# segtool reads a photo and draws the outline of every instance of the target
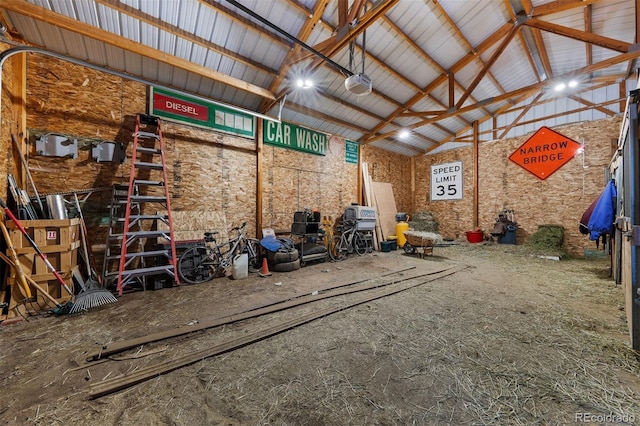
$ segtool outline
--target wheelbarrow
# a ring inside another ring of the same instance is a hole
[[[433,247],[438,241],[438,236],[433,233],[417,231],[405,231],[402,233],[406,236],[406,241],[403,247],[405,254],[420,254],[420,257],[433,254]]]

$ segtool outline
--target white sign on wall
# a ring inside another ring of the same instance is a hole
[[[463,172],[462,161],[449,163],[436,165],[431,165],[431,201],[463,199]]]

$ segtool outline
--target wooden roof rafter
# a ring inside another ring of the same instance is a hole
[[[433,3],[436,8],[445,19],[451,28],[462,41],[466,48],[473,53],[475,53],[475,49],[464,34],[442,6],[438,0],[433,0]],[[501,93],[505,93],[505,90],[493,73],[488,70],[487,76]],[[480,55],[477,55],[477,59],[483,69],[486,65]],[[464,93],[465,89],[454,77],[454,75],[452,75],[453,80],[457,86],[462,88]],[[451,95],[450,104],[451,106],[455,105],[455,101]],[[477,100],[472,97],[470,97],[473,103]],[[490,113],[486,109],[485,113]]]
[[[534,28],[570,38],[590,44],[595,45],[622,53],[625,53],[629,51],[631,44],[618,40],[584,31],[571,28],[534,18],[523,19],[522,24]]]
[[[327,39],[313,47],[315,50],[320,52],[326,56],[330,57],[348,45],[351,41],[356,39],[359,35],[395,5],[400,0],[381,0],[376,3],[376,6],[363,14],[353,21],[353,25],[348,25],[349,30],[345,36],[340,36],[336,33]],[[316,59],[311,67],[315,68],[320,60]]]
[[[203,76],[241,90],[263,97],[271,99],[275,98],[274,94],[261,87],[210,69],[206,67],[131,40],[82,22],[22,0],[0,0],[0,7],[32,18],[56,27],[135,53],[175,67],[190,72]]]
[[[328,4],[329,0],[317,0],[316,4],[308,19],[307,20],[300,30],[296,38],[302,41],[306,41],[317,23],[321,19],[322,15]],[[288,52],[283,61],[277,76],[270,86],[269,90],[273,92],[278,88],[285,79],[291,67],[290,58],[294,56],[298,52],[302,50],[301,46],[296,44],[294,48]],[[269,102],[265,99],[261,103],[258,110],[265,110],[265,108]]]
[[[497,139],[503,139],[513,127],[517,126],[520,120],[528,113],[530,109],[532,109],[538,100],[544,95],[544,91],[540,91],[530,103],[522,109],[521,113],[510,123],[498,137]]]
[[[519,29],[519,25],[514,25],[505,37],[496,50],[491,56],[479,73],[460,98],[456,104],[456,108],[460,108],[465,102],[481,81],[489,71],[499,57],[500,57]]]
[[[169,23],[130,6],[119,0],[95,0],[96,2],[116,11],[127,15],[174,35],[178,37],[196,44],[230,58],[238,62],[273,76],[277,76],[278,71],[270,68],[247,57],[239,54],[228,49],[182,29],[175,25]]]
[[[547,83],[541,82],[514,90],[508,93],[491,98],[472,105],[468,105],[456,110],[450,111],[435,117],[423,120],[408,127],[411,129],[424,126],[443,119],[448,118],[477,109],[483,105],[506,101],[511,97],[534,93],[544,87]],[[609,67],[614,64],[628,61],[634,58],[640,57],[640,50],[622,54],[582,68],[566,74],[562,76],[568,78],[580,74],[585,74]],[[365,144],[391,136],[393,132],[387,132],[389,133],[379,134],[366,140]]]
[[[246,28],[256,32],[276,43],[285,45],[289,48],[293,48],[293,42],[274,32],[240,15],[236,12],[225,6],[213,0],[197,0],[201,3],[211,8],[224,15]]]
[[[543,77],[540,72],[533,56],[532,51],[529,47],[529,43],[527,40],[527,36],[531,36],[532,40],[536,40],[533,38],[532,29],[529,29],[529,34],[527,34],[525,29],[521,29],[518,34],[518,37],[524,49],[524,53],[527,58],[531,68],[538,82],[542,81]],[[514,23],[518,18],[517,13],[521,11],[514,10],[510,0],[504,0],[508,11]],[[523,9],[528,15],[532,8],[530,0],[521,0]]]
[[[418,54],[425,59],[440,72],[446,74],[450,73],[443,66],[434,59],[418,45],[412,40],[391,20],[385,16],[383,21],[392,28],[407,44],[411,45]],[[447,105],[435,97],[430,95],[429,93],[423,94],[423,95],[429,98],[441,106],[447,108]],[[411,87],[417,92],[421,93],[424,91],[421,87],[414,83]],[[451,78],[456,86],[463,87],[460,83],[459,84],[451,74]],[[460,117],[465,124],[471,124],[461,117]],[[412,106],[408,106],[404,112],[407,112]],[[385,69],[390,69],[388,65],[384,64]]]
[[[616,113],[609,109],[603,107],[599,105],[576,95],[569,95],[568,98],[597,110],[608,116],[614,116],[617,114]]]
[[[591,34],[592,30],[592,5],[589,4],[584,7],[583,15],[584,13],[585,31]],[[586,64],[590,66],[593,62],[593,48],[590,43],[586,43],[585,48]]]
[[[402,108],[398,108],[387,117],[384,122],[380,123],[376,126],[367,134],[362,137],[361,141],[366,144],[381,139],[377,132],[405,111],[409,109],[433,90],[448,80],[448,74],[442,74],[422,89],[422,91],[413,96]],[[448,70],[454,73],[463,68],[475,59],[476,55],[481,53],[488,49],[505,35],[513,27],[513,23],[507,22],[481,43],[476,50],[477,53],[467,53]]]
[[[494,112],[492,117],[488,117],[478,120],[480,124],[490,119],[506,113],[514,113],[526,109],[530,109],[530,106],[535,102],[538,106],[547,103],[554,102],[553,97],[545,100],[540,100],[541,96],[537,96],[536,101],[532,101],[527,105],[517,107],[513,107],[510,105],[504,105]],[[586,92],[599,89],[611,85],[611,81],[606,81],[594,86],[586,87],[574,93]],[[491,133],[495,131],[515,127],[510,124],[499,128],[495,128],[489,131],[481,132],[482,133]],[[531,95],[527,94],[514,100],[516,105],[526,100]],[[471,125],[468,128],[460,130],[457,134],[463,134],[473,129]],[[452,141],[450,137],[439,142],[439,145]],[[504,135],[500,136],[493,139],[498,139],[504,137]],[[579,112],[586,110],[585,108],[581,108]],[[593,105],[603,106],[603,103]],[[525,125],[518,120],[519,125]],[[465,139],[462,137],[458,137],[455,139]],[[544,95],[544,90],[539,93]],[[617,101],[613,101],[608,103],[611,104]]]
[[[519,124],[520,126],[533,124],[537,122],[553,119],[573,114],[577,114],[594,109],[590,106],[585,106],[583,107],[577,108],[558,113],[551,114],[520,122]],[[627,98],[620,98],[611,100],[597,104],[599,106],[604,106],[613,104],[625,99]],[[495,129],[487,130],[479,133],[482,134],[486,134],[491,133],[495,130],[502,130],[509,126],[502,126]]]
[[[334,54],[347,45],[351,41],[364,31],[390,8],[400,0],[381,0],[375,7],[364,14],[359,18],[358,22],[351,26],[348,35],[340,39],[335,34],[326,40],[312,48],[325,56],[330,58]],[[291,88],[285,88],[276,94],[275,100],[263,106],[262,111],[267,111],[273,107],[278,101],[291,92]],[[311,64],[306,67],[306,72],[311,72],[323,64],[325,62],[321,57],[313,60]]]

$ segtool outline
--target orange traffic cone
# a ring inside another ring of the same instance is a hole
[[[273,274],[269,271],[268,264],[266,256],[263,260],[261,271],[260,270],[259,276],[263,277],[267,277],[272,275]]]

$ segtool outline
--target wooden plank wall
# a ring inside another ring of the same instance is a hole
[[[344,213],[344,208],[357,200],[357,164],[345,163],[345,140],[337,137],[329,137],[326,156],[311,155],[264,144],[263,170],[263,226],[278,229],[290,229],[294,213],[306,208],[319,211],[322,216],[331,216],[334,220]]]
[[[619,117],[553,128],[557,132],[586,145],[584,163],[581,154],[573,159],[543,182],[509,160],[509,155],[528,139],[531,135],[494,142],[481,142],[479,146],[479,226],[487,231],[491,229],[499,212],[505,209],[513,209],[519,226],[517,236],[518,244],[525,242],[537,230],[539,225],[552,224],[563,225],[565,233],[564,248],[572,255],[583,256],[585,248],[594,249],[596,245],[578,231],[578,220],[594,199],[599,196],[605,185],[605,171],[612,157],[612,141],[617,139],[621,121]],[[473,164],[471,147],[416,158],[416,211],[431,211],[440,225],[440,234],[450,238],[465,238],[464,232],[473,228]],[[464,169],[464,200],[430,202],[430,165],[462,160]]]
[[[79,189],[102,187],[125,182],[129,173],[129,164],[100,164],[91,160],[89,146],[92,140],[119,141],[130,147],[134,115],[146,109],[146,89],[144,85],[37,54],[30,54],[28,63],[27,126],[31,130],[29,162],[35,183],[42,194]],[[555,128],[561,133],[587,145],[585,168],[579,158],[574,159],[545,181],[540,181],[508,160],[508,155],[526,140],[529,135],[493,143],[481,143],[479,151],[479,210],[480,226],[490,230],[499,211],[507,208],[514,209],[519,224],[518,243],[524,242],[542,224],[561,224],[566,231],[565,248],[572,254],[581,255],[585,247],[593,248],[593,243],[577,231],[577,219],[604,187],[604,169],[611,157],[610,144],[618,136],[619,118]],[[255,141],[169,123],[166,127],[167,157],[174,211],[197,212],[216,212],[221,227],[229,227],[247,220],[253,228],[250,233],[259,235],[255,228],[256,166]],[[361,158],[368,163],[372,180],[392,184],[398,211],[413,213],[421,211],[433,212],[444,237],[464,238],[464,232],[473,226],[471,148],[465,148],[427,156],[414,156],[415,176],[411,175],[411,158],[389,153],[368,145],[361,147]],[[345,163],[343,138],[331,137],[325,158],[269,146],[264,146],[263,183],[263,226],[286,229],[290,226],[294,212],[307,207],[335,217],[341,214],[346,206],[357,200],[357,165]],[[464,200],[430,202],[430,165],[458,160],[464,163]],[[36,154],[33,145],[35,134],[43,131],[77,135],[81,148],[77,159],[45,157]],[[101,192],[91,196],[84,206],[93,244],[103,242],[103,224],[111,193]],[[5,152],[9,152],[8,139],[2,136]],[[411,180],[415,178],[415,197],[412,199]],[[184,229],[195,231],[188,223]]]
[[[29,149],[26,153],[35,184],[41,194],[110,187],[114,184],[124,184],[128,181],[135,114],[146,111],[146,87],[141,84],[38,54],[30,54],[28,64],[27,125],[30,130]],[[224,230],[248,221],[250,235],[261,236],[256,227],[257,162],[256,141],[232,135],[166,122],[163,128],[172,209],[175,213],[174,227],[189,240],[205,230]],[[307,208],[316,210],[335,219],[344,212],[344,208],[358,199],[357,189],[358,165],[345,162],[345,140],[338,137],[330,137],[326,156],[318,156],[266,145],[263,150],[263,226],[279,229],[290,229],[294,212]],[[82,209],[88,224],[91,243],[97,245],[104,243],[111,191],[97,191],[89,197]],[[79,144],[78,158],[45,157],[35,152],[35,139],[45,132],[76,136]],[[127,147],[128,157],[124,164],[98,163],[91,159],[91,144],[101,140],[120,142]],[[385,162],[383,153],[376,153],[376,157]]]

